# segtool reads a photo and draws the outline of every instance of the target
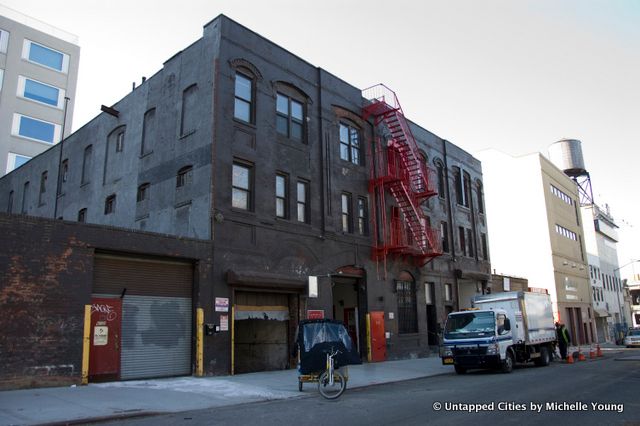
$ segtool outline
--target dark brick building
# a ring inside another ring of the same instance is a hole
[[[386,360],[426,355],[438,344],[436,332],[449,311],[466,306],[490,278],[480,162],[458,147],[409,121],[400,137],[378,111],[372,111],[361,90],[311,64],[222,15],[205,25],[203,37],[165,62],[161,70],[65,140],[0,180],[0,206],[10,213],[44,217],[89,223],[141,230],[147,240],[153,232],[176,237],[175,244],[211,244],[211,270],[185,279],[200,277],[191,303],[180,305],[187,295],[179,288],[164,296],[162,288],[133,283],[127,287],[107,277],[127,266],[122,258],[114,263],[105,255],[96,261],[107,278],[94,274],[83,289],[82,304],[90,297],[133,298],[127,289],[138,288],[140,299],[129,301],[129,312],[145,312],[154,297],[173,297],[179,309],[205,308],[205,322],[220,326],[223,331],[205,338],[205,372],[221,374],[236,372],[288,368],[295,362],[290,357],[296,323],[312,309],[347,322],[364,359],[367,352],[365,316],[375,311],[384,317]],[[399,192],[405,168],[413,190],[423,193],[404,203]],[[307,298],[307,278],[318,275],[318,298]],[[138,371],[133,364],[129,378],[164,374],[160,371]],[[216,304],[216,298],[235,307],[235,317]],[[153,353],[155,341],[142,340],[136,346]],[[133,355],[122,354],[123,371],[127,370]],[[88,238],[95,228],[77,225]],[[152,244],[148,253],[169,255]],[[40,259],[50,251],[45,247],[33,255]],[[236,334],[233,344],[225,320]],[[49,222],[35,222],[34,226],[54,226]],[[2,251],[11,257],[15,245]],[[176,250],[175,255],[199,259]],[[18,286],[13,272],[6,275]],[[398,157],[398,169],[389,170]],[[403,149],[414,143],[408,155]]]

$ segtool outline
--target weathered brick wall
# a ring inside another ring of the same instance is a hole
[[[90,302],[92,259],[91,250],[72,235],[65,235],[64,228],[52,221],[14,216],[0,215],[0,295],[0,359],[0,388],[30,386],[42,384],[63,384],[77,381],[81,373],[83,314],[83,305]]]
[[[93,258],[95,250],[104,250],[192,259],[197,262],[196,283],[199,293],[210,294],[212,254],[211,243],[106,227],[0,213],[0,389],[80,383],[81,375],[84,305],[90,303],[93,274]]]

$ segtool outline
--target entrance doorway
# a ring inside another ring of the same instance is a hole
[[[354,345],[361,357],[366,357],[367,348],[366,341],[366,313],[368,312],[367,305],[366,280],[364,270],[351,266],[346,266],[338,269],[338,274],[332,276],[331,286],[332,290],[332,318],[343,322],[347,328]]]

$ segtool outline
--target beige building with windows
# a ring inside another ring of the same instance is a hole
[[[0,5],[0,176],[13,170],[60,141],[64,137],[71,133],[71,125],[78,73],[79,55],[80,50],[77,37],[42,22]]]
[[[516,157],[491,149],[476,154],[483,164],[483,179],[492,257],[492,267],[501,273],[527,277],[530,288],[546,289],[552,299],[556,319],[566,323],[574,344],[587,344],[595,341],[594,313],[591,304],[592,293],[579,204],[578,191],[575,183],[539,152]]]

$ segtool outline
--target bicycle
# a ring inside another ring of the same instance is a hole
[[[347,379],[335,367],[334,357],[342,352],[331,347],[330,351],[326,351],[326,369],[320,376],[318,380],[318,388],[321,395],[327,399],[337,399],[346,389]]]

